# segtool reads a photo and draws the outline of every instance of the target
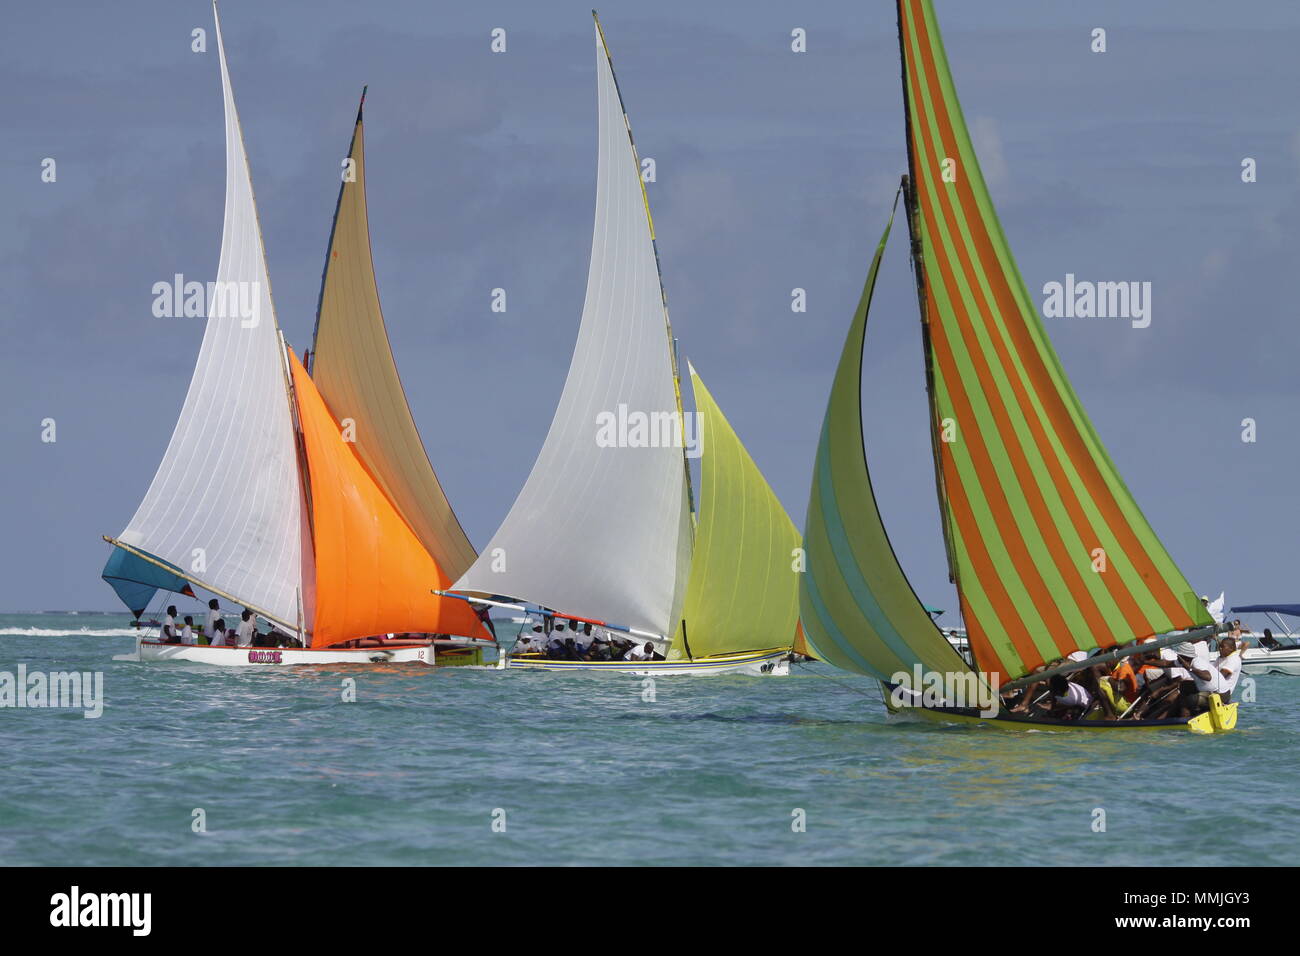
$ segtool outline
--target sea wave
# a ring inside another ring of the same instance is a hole
[[[32,628],[9,627],[0,629],[0,636],[20,636],[51,637],[74,636],[103,637],[134,637],[138,632],[133,628],[106,628],[102,629],[94,628],[66,629]]]

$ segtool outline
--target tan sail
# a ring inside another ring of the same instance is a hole
[[[324,271],[310,373],[335,420],[354,423],[355,447],[358,457],[423,545],[450,578],[455,579],[469,567],[476,555],[450,504],[430,462],[409,409],[390,345],[380,306],[370,247],[365,184],[365,167],[362,111],[360,107],[349,153],[353,169],[345,171]]]

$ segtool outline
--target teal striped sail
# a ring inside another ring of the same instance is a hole
[[[872,489],[863,440],[861,408],[861,370],[867,318],[876,278],[893,221],[893,214],[881,237],[839,362],[821,432],[805,526],[806,572],[800,576],[800,615],[804,636],[816,656],[840,668],[886,680],[899,672],[911,673],[918,663],[927,672],[959,674],[970,669],[948,643],[914,593],[890,545]]]

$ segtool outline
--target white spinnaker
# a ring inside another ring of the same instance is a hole
[[[217,286],[240,293],[238,307],[210,295],[204,337],[187,396],[168,447],[145,498],[119,540],[171,562],[203,584],[211,585],[292,625],[297,619],[297,594],[303,580],[302,503],[297,457],[286,380],[249,170],[231,86],[218,19],[216,28],[224,98],[226,150],[226,201]]]
[[[595,223],[587,289],[577,342],[558,407],[542,449],[523,488],[500,528],[467,572],[453,586],[458,590],[504,595],[556,609],[670,636],[678,616],[690,559],[690,527],[682,449],[669,444],[656,447],[599,447],[597,415],[618,413],[678,416],[678,403],[663,298],[639,168],[607,53],[597,28],[599,145]]]

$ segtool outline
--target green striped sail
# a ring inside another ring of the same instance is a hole
[[[956,95],[931,0],[897,0],[912,197],[909,219],[920,286],[936,443],[950,559],[972,648],[979,666],[1014,678],[1075,650],[1126,643],[1140,637],[1210,623],[1209,616],[1140,511],[1091,424],[1052,347],[998,221]]]
[[[797,562],[801,536],[694,368],[690,367],[696,407],[702,422],[700,511],[683,615],[687,640],[674,642],[672,656],[685,656],[686,644],[693,658],[745,651],[792,647],[798,620]]]
[[[864,447],[861,410],[861,370],[868,313],[879,267],[893,220],[892,215],[874,255],[854,318],[838,365],[819,440],[805,528],[806,572],[800,576],[799,604],[804,636],[816,656],[843,669],[887,680],[900,671],[910,673],[918,663],[926,672],[955,674],[968,670],[916,597],[892,550],[874,498]]]

